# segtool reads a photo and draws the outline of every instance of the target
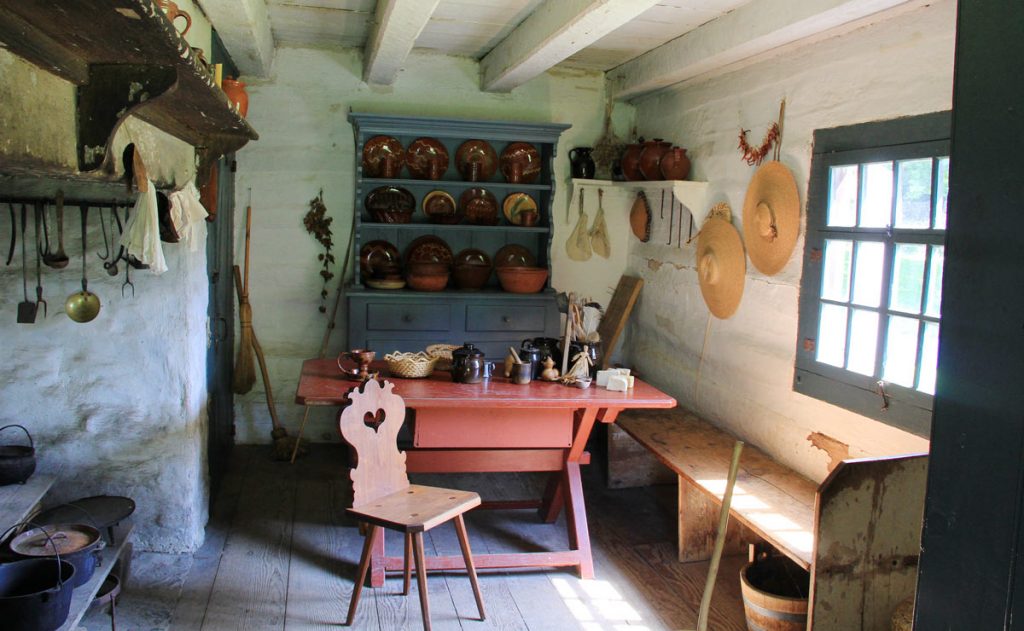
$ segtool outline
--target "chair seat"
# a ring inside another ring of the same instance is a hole
[[[447,521],[479,505],[481,501],[480,496],[474,492],[417,485],[411,485],[405,489],[346,510],[349,514],[358,520],[406,532],[422,532]]]

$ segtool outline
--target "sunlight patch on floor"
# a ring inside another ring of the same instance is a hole
[[[648,627],[638,624],[642,622],[642,618],[634,607],[624,599],[615,587],[607,581],[597,580],[571,581],[564,578],[553,578],[552,583],[569,610],[585,631],[648,631]]]

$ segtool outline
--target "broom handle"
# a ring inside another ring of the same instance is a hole
[[[251,214],[251,188],[249,188],[249,204],[246,210],[245,242],[244,259],[244,268],[245,272],[244,277],[243,295],[247,298],[249,294],[248,289],[249,283],[250,251]]]
[[[712,596],[727,533],[729,514],[733,492],[738,472],[740,456],[744,446],[744,441],[736,441],[730,466],[727,484],[723,498],[716,537],[708,575],[699,611],[697,631],[706,631],[707,627]]]
[[[257,358],[265,388],[266,399],[268,407],[272,420],[273,427],[276,429],[281,427],[276,411],[276,407],[274,403],[271,385],[262,350],[257,338],[254,329],[250,326],[251,342]],[[243,296],[241,292],[241,286],[242,282],[240,268],[236,264],[233,269],[236,293],[241,304],[243,300]]]

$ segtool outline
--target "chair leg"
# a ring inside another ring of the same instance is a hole
[[[424,630],[430,631],[431,627],[427,586],[426,566],[424,554],[423,532],[415,532],[412,540],[415,557],[418,588],[422,614]]]
[[[486,617],[484,605],[471,552],[470,546],[462,514],[458,514],[454,519],[455,525],[467,570],[475,598],[481,621],[485,620]]]
[[[362,588],[365,582],[369,567],[370,561],[370,556],[373,545],[380,531],[380,527],[373,525],[369,525],[369,531],[365,538],[362,554],[356,580],[354,582],[352,595],[350,601],[350,605],[346,622],[346,626],[351,626],[354,622],[356,611]]]
[[[411,575],[412,547],[412,533],[407,533],[404,534],[405,539],[404,562],[403,590],[402,595],[408,595],[410,589]]]

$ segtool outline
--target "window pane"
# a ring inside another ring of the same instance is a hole
[[[821,292],[821,297],[827,299],[846,303],[849,299],[850,276],[853,242],[848,240],[838,240],[828,239],[825,243],[824,265]]]
[[[846,369],[869,376],[874,376],[879,316],[877,312],[858,309],[854,309],[851,323],[850,348]]]
[[[893,166],[891,162],[882,162],[863,165],[864,177],[862,192],[862,205],[859,226],[879,228],[891,225],[893,181]]]
[[[913,387],[916,367],[919,323],[918,319],[896,316],[890,316],[886,341],[885,354],[883,365],[883,379],[906,387]]]
[[[892,276],[892,285],[890,295],[890,309],[915,314],[920,313],[921,299],[923,287],[926,246],[922,244],[896,244]]]
[[[818,335],[816,357],[817,361],[839,367],[843,367],[846,341],[847,308],[829,304],[822,304]]]
[[[920,374],[917,389],[928,394],[934,394],[936,377],[938,346],[939,325],[932,323],[924,323],[924,333],[922,346]]]
[[[929,269],[928,293],[927,294],[925,308],[925,314],[932,317],[940,317],[942,282],[944,258],[944,246],[931,246],[931,259]]]
[[[882,242],[857,242],[857,252],[854,294],[853,301],[857,304],[865,306],[876,307],[880,306],[885,246]]]
[[[949,158],[942,158],[938,160],[937,169],[937,190],[935,204],[935,219],[934,228],[939,229],[946,229],[948,184],[949,176]]]
[[[830,167],[830,194],[828,206],[827,225],[832,226],[851,227],[856,225],[857,186],[858,170],[857,165]]]
[[[920,229],[927,229],[931,226],[932,158],[898,162],[898,184],[896,202],[895,227],[899,228]]]

